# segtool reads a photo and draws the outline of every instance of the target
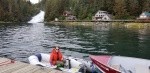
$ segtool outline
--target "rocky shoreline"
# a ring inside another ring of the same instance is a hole
[[[73,25],[103,25],[107,24],[108,26],[108,24],[114,26],[115,27],[119,26],[123,26],[129,28],[150,28],[150,23],[139,23],[127,22],[129,23],[125,22],[64,22],[66,21],[62,22],[58,22],[50,21],[52,22],[47,22],[45,23],[56,24],[60,24]]]

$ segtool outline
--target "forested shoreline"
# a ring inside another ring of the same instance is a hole
[[[9,22],[25,22],[29,20],[30,20],[31,17],[37,14],[40,10],[44,10],[45,12],[45,21],[47,21],[47,22],[55,19],[56,18],[62,19],[63,21],[64,17],[62,15],[63,11],[68,10],[66,11],[71,11],[73,15],[77,17],[78,20],[91,20],[92,18],[98,10],[101,10],[106,11],[115,16],[115,19],[134,19],[138,17],[142,12],[146,11],[150,11],[150,0],[43,0],[38,4],[34,5],[27,1],[23,0],[0,0],[0,21]]]
[[[47,0],[46,3],[46,11],[45,9],[46,13],[45,18],[46,18],[45,20],[47,21],[54,20],[55,17],[57,17],[61,19],[62,17],[63,19],[62,14],[64,10],[68,10],[72,12],[74,16],[75,15],[76,16],[78,20],[91,20],[92,18],[98,10],[108,11],[111,14],[115,16],[115,19],[134,19],[138,17],[142,12],[146,11],[150,11],[150,0]]]
[[[39,9],[35,9],[37,8],[28,1],[20,0],[0,0],[0,21],[5,22],[26,22],[31,19],[31,17],[39,12]]]

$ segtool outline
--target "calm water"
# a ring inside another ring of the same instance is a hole
[[[150,28],[146,28],[136,29],[137,28],[131,29],[123,27],[112,27],[111,24],[93,25],[88,26],[82,25],[62,25],[50,24],[38,23],[34,24],[20,23],[14,23],[12,24],[0,24],[0,55],[1,57],[12,58],[19,61],[27,62],[27,58],[31,55],[38,53],[49,53],[52,49],[53,46],[55,46],[59,45],[64,55],[70,55],[75,57],[89,59],[88,56],[89,54],[94,55],[117,55],[135,57],[150,59]]]

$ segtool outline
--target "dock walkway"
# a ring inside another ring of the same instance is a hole
[[[32,65],[25,63],[17,61],[15,61],[5,58],[0,58],[0,73],[67,73],[62,71],[51,69],[52,68],[41,67],[33,65]]]

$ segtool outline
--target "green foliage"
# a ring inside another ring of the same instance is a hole
[[[61,20],[65,20],[65,17],[63,16],[61,16],[57,19]]]
[[[115,4],[114,2],[115,6],[114,4],[114,9],[113,9],[117,19],[125,19],[128,14],[126,9],[124,8],[126,8],[125,1],[126,0],[115,0]]]
[[[46,12],[45,19],[46,21],[55,20],[53,19],[57,18],[62,15],[63,11],[66,10],[69,3],[69,0],[48,0],[46,3],[46,7],[45,14]]]
[[[35,9],[33,5],[29,2],[27,2],[23,0],[0,0],[0,21],[11,22],[25,22],[29,20],[31,16],[32,16],[40,10]]]
[[[145,0],[144,4],[143,5],[143,11],[150,11],[150,0]]]
[[[141,14],[144,11],[150,11],[150,0],[68,0],[64,1],[62,0],[65,5],[60,8],[62,10],[70,10],[70,6],[71,8],[72,14],[76,16],[78,20],[90,20],[95,14],[98,10],[102,10],[107,11],[111,14],[113,14],[115,17],[115,19],[132,19],[138,17],[140,13]],[[63,11],[61,11],[56,7],[61,7],[57,4],[59,4],[59,2],[56,3],[52,6],[49,5],[53,4],[49,2],[45,5],[47,5],[46,13],[46,17],[47,21],[54,20],[54,18],[58,16],[59,17],[61,16]],[[55,10],[58,11],[60,12],[55,12]],[[54,5],[58,5],[56,6],[54,8]],[[52,0],[47,0],[50,1],[54,1]]]
[[[66,18],[62,16],[63,12],[63,11],[67,10],[72,12],[73,15],[77,17],[78,20],[91,20],[92,18],[98,10],[102,10],[107,11],[115,16],[115,19],[134,19],[140,15],[143,11],[150,11],[150,0],[42,0],[40,3],[33,5],[29,2],[27,2],[23,0],[0,0],[0,21],[6,21],[19,22],[23,22],[28,20],[33,16],[39,12],[39,10],[44,10],[45,12],[45,21],[50,21],[56,19],[54,18],[58,18],[62,20],[63,20]]]

